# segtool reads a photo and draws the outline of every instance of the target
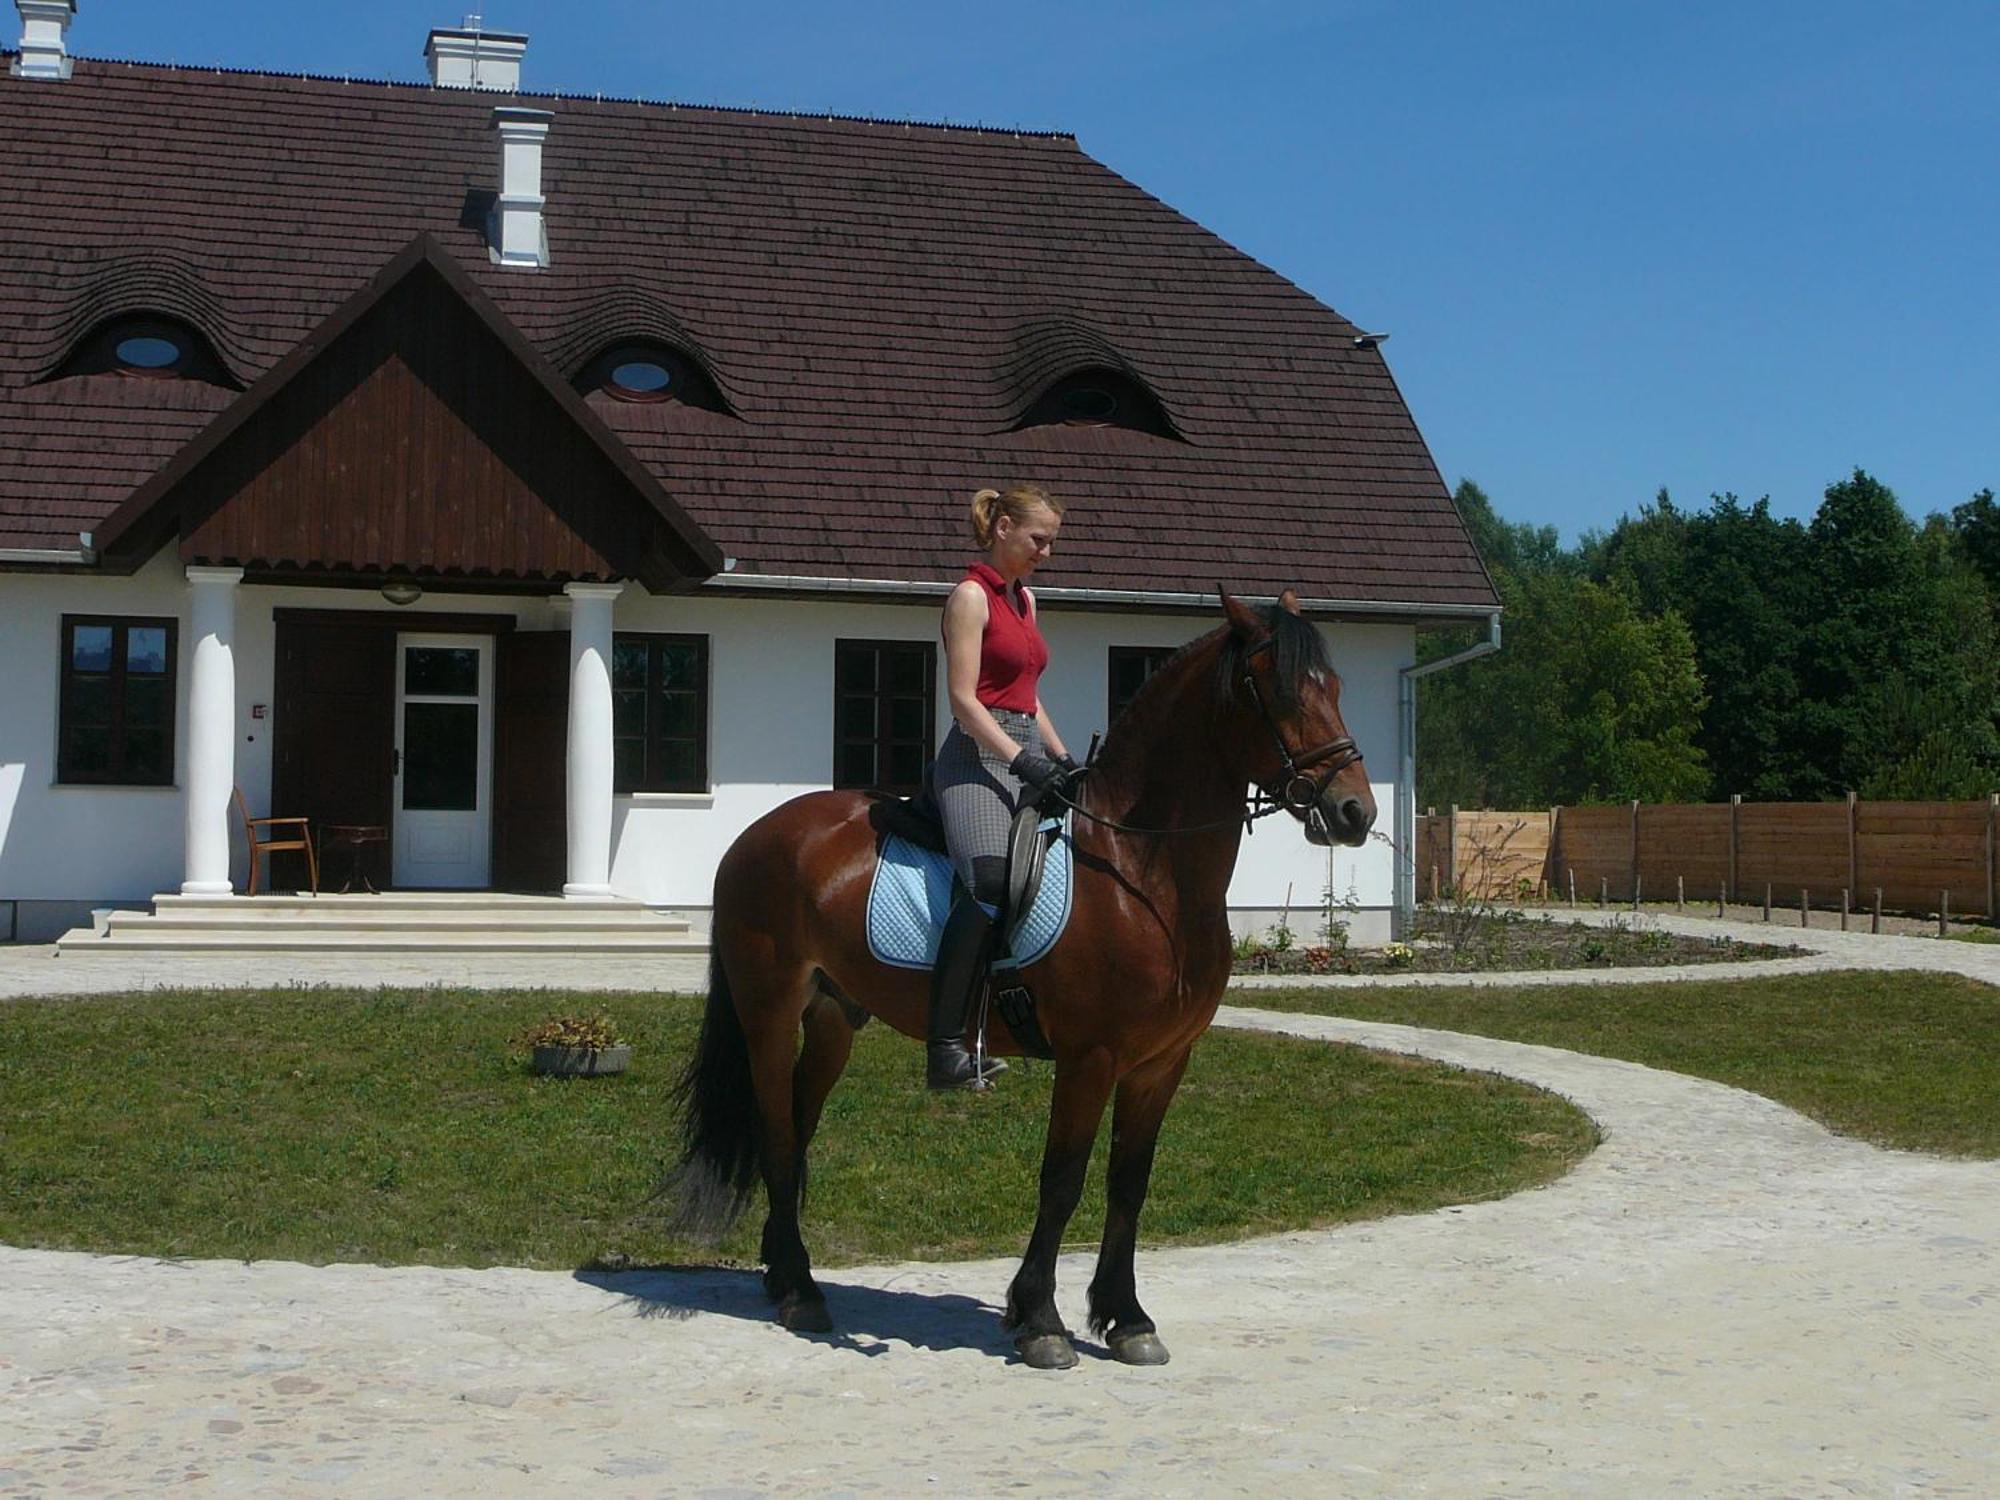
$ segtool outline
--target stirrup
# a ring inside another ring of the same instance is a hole
[[[991,1058],[977,1060],[965,1049],[962,1037],[927,1042],[926,1087],[935,1091],[966,1089],[981,1091],[992,1088],[991,1079],[1008,1066],[1003,1060]]]

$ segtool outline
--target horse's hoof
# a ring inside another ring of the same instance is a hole
[[[834,1327],[826,1301],[822,1298],[806,1299],[793,1294],[782,1301],[778,1309],[778,1318],[782,1326],[791,1331],[803,1333],[831,1333]]]
[[[1118,1361],[1132,1366],[1156,1366],[1168,1364],[1170,1357],[1168,1349],[1155,1332],[1147,1331],[1121,1337],[1114,1332],[1107,1339],[1109,1350]]]
[[[1016,1350],[1023,1363],[1031,1368],[1043,1370],[1061,1370],[1075,1367],[1080,1362],[1070,1339],[1062,1333],[1037,1333],[1024,1336],[1016,1340]]]

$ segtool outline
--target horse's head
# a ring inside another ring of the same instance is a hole
[[[1339,705],[1341,686],[1317,629],[1300,616],[1296,595],[1288,588],[1273,608],[1259,611],[1222,592],[1222,603],[1231,629],[1221,657],[1219,687],[1233,718],[1241,721],[1234,739],[1242,746],[1244,779],[1257,785],[1302,821],[1309,842],[1358,846],[1365,841],[1378,813],[1359,750],[1344,724]]]

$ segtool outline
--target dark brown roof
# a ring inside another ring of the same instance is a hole
[[[515,96],[82,60],[62,83],[0,78],[0,133],[11,166],[0,230],[0,547],[65,547],[100,525],[242,393],[208,385],[102,375],[49,378],[91,326],[116,311],[167,311],[202,331],[233,378],[251,387],[419,235],[428,232],[552,368],[569,376],[610,340],[651,335],[689,346],[711,371],[731,414],[589,397],[589,405],[741,572],[900,580],[947,578],[964,558],[963,506],[971,488],[1022,478],[1060,493],[1073,515],[1044,585],[1202,593],[1219,581],[1243,592],[1461,606],[1493,604],[1494,592],[1379,352],[1353,348],[1353,324],[1083,154],[1069,137],[565,98],[535,98],[555,114],[543,171],[553,266],[508,271],[489,265],[481,224],[498,175],[491,109]],[[1078,426],[1012,429],[1039,391],[1082,363],[1130,371],[1157,393],[1179,438]]]

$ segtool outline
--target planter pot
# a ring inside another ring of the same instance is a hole
[[[632,1049],[628,1043],[601,1049],[550,1045],[538,1045],[533,1048],[531,1066],[535,1073],[562,1076],[597,1076],[624,1072],[629,1065]]]

